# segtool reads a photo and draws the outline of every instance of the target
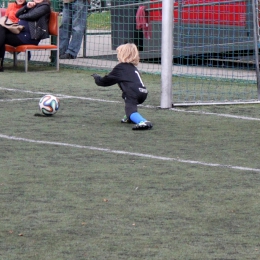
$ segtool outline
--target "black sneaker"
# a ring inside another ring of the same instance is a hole
[[[133,130],[150,130],[153,126],[151,122],[147,121],[143,122],[141,122],[135,125],[132,129]]]
[[[126,115],[121,119],[121,123],[131,123],[131,120],[129,119],[128,118]]]
[[[67,53],[60,55],[59,58],[62,59],[75,59],[77,58],[73,56],[69,53]]]

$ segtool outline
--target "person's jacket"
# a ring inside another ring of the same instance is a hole
[[[49,33],[48,26],[51,9],[49,3],[47,2],[43,2],[36,5],[36,6],[32,8],[28,8],[27,5],[23,7],[17,11],[16,15],[20,20],[24,20],[28,22],[30,32],[31,36],[32,39],[39,40],[44,39],[49,37]]]
[[[138,92],[143,92],[147,93],[146,88],[143,83],[140,77],[140,75],[138,69],[131,63],[118,63],[109,74],[103,77],[99,76],[95,77],[95,83],[99,86],[107,87],[112,85],[117,84],[122,91],[124,93],[129,92],[127,93],[133,92],[131,93]]]
[[[151,26],[149,22],[149,16],[145,6],[139,6],[139,7],[136,14],[136,29],[139,30],[143,29],[143,34],[146,39],[151,39]]]

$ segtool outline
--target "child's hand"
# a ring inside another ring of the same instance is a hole
[[[95,73],[91,75],[95,80],[101,76]]]
[[[32,8],[37,4],[34,2],[28,2],[27,5],[28,8]]]

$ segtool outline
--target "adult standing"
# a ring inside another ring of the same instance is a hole
[[[60,59],[76,59],[81,46],[82,41],[84,33],[85,33],[87,18],[88,7],[91,0],[63,0],[62,23],[59,29],[59,38],[60,36],[59,42],[60,46],[59,50],[60,54]]]

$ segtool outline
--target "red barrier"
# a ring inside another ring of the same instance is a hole
[[[240,26],[246,26],[246,2],[237,2],[231,3],[230,1],[222,0],[215,1],[213,0],[184,0],[182,3],[182,9],[178,11],[176,7],[174,10],[174,20],[176,23],[180,12],[181,18],[181,22],[188,24],[208,24],[217,25]],[[162,21],[162,4],[158,3],[152,4],[151,2],[150,8],[155,8],[161,10],[154,10],[150,11],[150,21]],[[174,2],[174,7],[178,6],[178,2]],[[210,2],[218,4],[209,5]],[[197,6],[191,6],[193,5],[199,5]]]

